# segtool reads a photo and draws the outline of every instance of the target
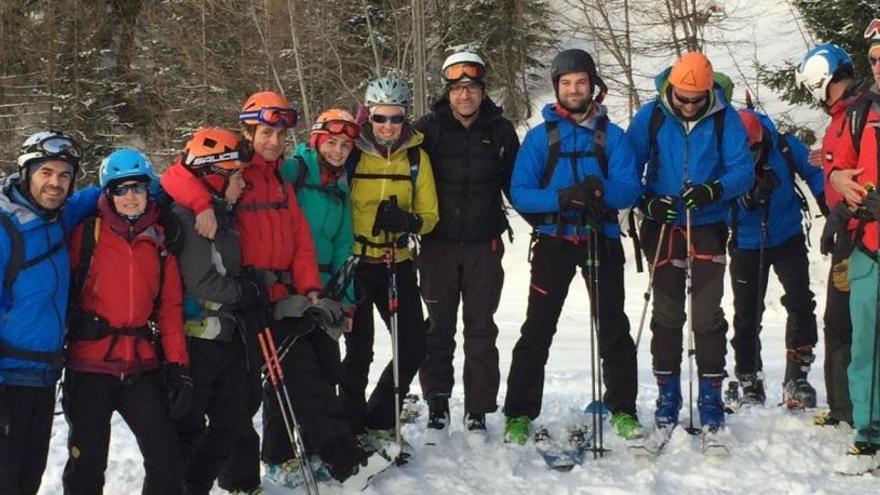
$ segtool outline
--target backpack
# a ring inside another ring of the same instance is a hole
[[[548,157],[544,167],[544,171],[539,185],[540,189],[546,189],[554,173],[560,158],[570,158],[573,169],[578,158],[594,156],[599,164],[603,179],[608,179],[608,161],[606,149],[606,140],[607,126],[609,122],[606,114],[596,121],[596,127],[593,133],[594,141],[594,151],[582,151],[562,152],[561,148],[562,144],[557,121],[546,121],[544,125],[547,137]],[[559,221],[559,215],[556,211],[552,213],[523,213],[519,215],[535,229],[540,225],[555,224]]]
[[[777,133],[777,147],[785,160],[799,204],[801,210],[807,222],[807,238],[809,242],[809,232],[811,225],[812,214],[805,194],[801,187],[796,183],[795,179],[798,174],[792,148],[788,140],[792,135],[788,133]]]
[[[868,90],[863,92],[847,110],[848,115],[847,117],[852,144],[857,154],[860,152],[861,138],[865,127],[867,123],[867,116],[873,103],[880,105],[880,95]]]
[[[11,248],[8,262],[4,274],[3,286],[5,299],[4,305],[8,307],[11,303],[11,294],[12,288],[20,272],[42,263],[66,246],[66,239],[63,235],[58,242],[48,248],[45,252],[25,261],[25,252],[24,239],[21,233],[8,215],[0,213],[0,224],[6,232],[9,239]]]

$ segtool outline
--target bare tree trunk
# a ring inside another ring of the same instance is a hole
[[[254,24],[258,32],[262,44],[263,50],[266,56],[271,72],[274,77],[278,92],[284,96],[284,89],[275,66],[274,60],[266,39],[257,16],[255,7],[251,3],[251,8],[250,10]]]
[[[367,5],[366,0],[361,0],[361,3],[367,26],[369,38],[372,49],[375,64],[374,69],[374,73],[376,77],[381,77],[381,60],[379,54],[378,46],[375,37]]]
[[[295,17],[294,0],[287,0],[289,19],[290,33],[293,47],[293,51],[296,69],[297,78],[300,90],[301,106],[305,122],[311,123],[313,121],[302,66],[300,51],[300,47],[295,22]]]

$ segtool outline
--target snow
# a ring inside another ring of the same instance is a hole
[[[569,473],[548,471],[530,443],[523,447],[502,444],[503,414],[488,415],[489,442],[483,446],[468,443],[462,426],[463,394],[460,384],[451,397],[452,433],[447,443],[432,447],[423,446],[424,422],[404,427],[404,434],[415,447],[415,455],[408,465],[390,470],[378,476],[364,494],[552,494],[707,493],[794,494],[877,493],[877,480],[874,476],[842,477],[831,474],[853,438],[848,430],[811,426],[810,417],[817,411],[791,412],[780,406],[784,360],[785,311],[780,302],[781,289],[774,277],[770,277],[762,341],[767,389],[767,406],[742,411],[727,418],[732,454],[729,458],[706,458],[699,453],[699,440],[678,429],[663,454],[655,459],[637,459],[627,452],[624,443],[606,427],[605,446],[611,450],[603,459],[589,459]],[[576,277],[564,307],[547,365],[543,409],[537,423],[559,424],[573,418],[590,400],[588,309],[586,290],[580,277]],[[500,331],[498,341],[502,382],[497,403],[503,404],[511,354],[525,316],[529,282],[528,227],[521,219],[512,218],[517,240],[508,246],[504,261],[506,276],[503,296],[496,317]],[[756,28],[723,33],[747,42],[761,41],[759,62],[772,63],[799,58],[805,45],[794,26],[787,2],[777,1],[742,5],[737,13],[744,18],[757,19]],[[142,461],[134,438],[118,415],[114,415],[105,494],[139,494],[143,477]],[[824,351],[821,332],[828,264],[815,247],[810,250],[811,287],[816,296],[820,333],[816,362],[809,377],[819,393],[819,405],[826,404],[822,367]],[[61,477],[66,459],[67,426],[61,414],[55,420],[49,460],[40,494],[62,493]],[[639,415],[644,425],[651,427],[657,391],[650,369],[650,332],[647,328],[639,350]],[[625,307],[635,336],[648,274],[637,274],[632,259],[631,242],[624,240],[629,261],[626,267],[627,295]],[[389,334],[377,331],[375,363],[371,370],[371,385],[390,358]],[[736,79],[739,96],[744,88],[726,50],[719,48],[708,51],[717,66]],[[819,131],[826,122],[815,109],[798,109],[793,113]],[[760,94],[771,115],[790,110],[765,91]],[[684,367],[682,423],[688,422],[686,371]],[[729,323],[733,317],[730,290],[726,290],[723,306]],[[823,220],[816,220],[812,232],[813,246],[817,246]],[[454,360],[459,383],[463,366],[461,350]],[[322,486],[322,493],[342,494],[340,487]],[[732,373],[732,350],[728,351],[728,371]],[[661,68],[672,61],[646,62]],[[646,78],[639,84],[649,89],[651,81]],[[536,108],[553,96],[548,92]],[[417,378],[411,390],[420,392]],[[461,331],[456,338],[462,349]]]

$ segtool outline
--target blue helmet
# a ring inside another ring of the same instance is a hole
[[[113,152],[102,160],[99,172],[99,183],[102,188],[106,188],[109,184],[122,179],[128,179],[145,178],[152,184],[158,181],[152,165],[150,161],[145,154],[137,150],[129,148],[122,148]]]
[[[808,90],[819,103],[824,103],[827,98],[827,88],[834,76],[842,69],[847,68],[851,71],[853,64],[851,58],[840,46],[833,44],[821,44],[812,49],[805,54],[795,71],[795,79],[796,85],[801,86]]]

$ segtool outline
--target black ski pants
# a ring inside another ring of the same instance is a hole
[[[426,340],[427,356],[419,372],[423,395],[428,402],[437,395],[450,396],[454,383],[453,359],[456,345],[455,336],[460,301],[463,309],[464,357],[463,377],[465,397],[465,412],[470,413],[490,413],[497,410],[496,399],[500,381],[499,358],[496,342],[499,330],[493,318],[500,300],[504,277],[502,265],[504,247],[500,237],[487,241],[465,243],[441,240],[423,240],[420,256],[421,291],[429,313],[429,326]]]
[[[146,372],[122,378],[108,374],[72,371],[68,369],[63,386],[64,394],[62,402],[69,428],[68,447],[69,457],[63,473],[64,494],[69,495],[102,494],[104,486],[111,430],[111,418],[114,411],[118,411],[135,436],[144,459],[145,476],[142,490],[144,494],[166,495],[183,493],[183,466],[180,448],[174,425],[167,412],[159,371]]]
[[[185,469],[184,478],[188,495],[208,494],[224,464],[231,455],[241,436],[252,427],[247,404],[242,398],[247,396],[247,375],[246,348],[240,340],[225,342],[196,338],[187,338],[190,366],[194,387],[194,398],[189,413],[178,421],[176,426],[183,452]]]
[[[315,327],[304,319],[287,318],[277,323],[277,330],[274,336],[280,353],[284,347],[289,349],[282,362],[286,384],[301,431],[307,452],[318,454],[328,465],[350,467],[354,462],[356,455],[356,442],[336,391],[340,369],[340,354],[338,342],[319,327]],[[267,382],[263,413],[263,459],[270,464],[280,464],[294,457],[275,391],[271,384]],[[303,324],[312,330],[303,334]]]
[[[521,329],[521,335],[515,346],[508,380],[504,413],[510,417],[525,415],[532,419],[540,415],[544,382],[544,370],[563,304],[576,270],[579,266],[592,298],[596,298],[588,278],[590,271],[584,267],[588,257],[588,242],[575,243],[548,236],[540,236],[532,250],[530,289],[526,320]],[[623,412],[634,414],[637,389],[637,367],[635,346],[630,334],[630,325],[624,310],[623,248],[620,240],[599,236],[598,249],[599,262],[598,275],[598,327],[599,355],[602,359],[603,376],[606,389],[603,400],[612,413]],[[584,341],[589,342],[590,323],[586,320],[583,324]]]
[[[652,315],[650,325],[652,332],[651,348],[654,374],[680,376],[683,345],[683,328],[687,319],[686,303],[686,267],[687,253],[686,228],[680,225],[666,225],[662,243],[658,243],[661,227],[659,223],[646,219],[641,226],[641,237],[647,259],[652,262],[659,244],[660,255],[654,276]],[[716,378],[725,376],[726,336],[727,324],[721,304],[726,258],[727,227],[724,222],[692,227],[692,250],[694,257],[693,263],[692,288],[693,325],[696,364],[699,377]]]
[[[12,495],[34,495],[38,492],[46,465],[49,447],[54,412],[56,387],[25,387],[6,385],[4,393],[11,426],[10,436],[0,436],[0,493]]]
[[[850,398],[848,382],[848,368],[850,361],[852,337],[852,322],[850,313],[849,302],[850,295],[849,291],[840,291],[832,282],[832,272],[830,268],[827,281],[826,304],[823,320],[824,324],[824,337],[825,353],[824,368],[826,392],[831,417],[852,424],[852,404]],[[832,267],[843,260],[832,257]]]
[[[365,397],[370,365],[373,359],[374,330],[373,305],[378,310],[387,327],[391,330],[389,318],[389,267],[384,263],[361,262],[356,269],[356,286],[362,299],[358,304],[353,324],[353,331],[345,334],[346,352],[343,362],[341,389],[343,404],[355,433],[362,433],[365,428],[376,429],[392,429],[395,425],[395,393],[392,361],[386,365],[368,401]],[[400,397],[401,401],[408,391],[410,385],[425,357],[425,344],[426,328],[415,270],[411,260],[395,263],[398,298],[398,346]]]
[[[776,247],[764,249],[763,265],[759,266],[761,257],[760,250],[731,248],[730,274],[734,300],[734,335],[731,341],[735,359],[735,372],[739,374],[754,373],[763,370],[761,355],[760,324],[765,307],[764,303],[770,268],[772,267],[784,290],[781,302],[787,313],[785,341],[786,349],[795,349],[807,346],[814,347],[817,341],[817,330],[814,295],[809,289],[809,266],[805,236],[801,233]]]
[[[260,466],[260,437],[253,425],[252,419],[259,410],[263,400],[263,390],[261,372],[262,358],[256,336],[258,330],[263,330],[258,323],[255,327],[253,322],[249,322],[245,340],[246,346],[246,391],[238,400],[243,401],[246,406],[247,416],[251,421],[233,449],[232,454],[226,461],[218,478],[218,485],[226,491],[237,491],[248,492],[260,486],[261,481]],[[268,315],[258,320],[268,321]]]

